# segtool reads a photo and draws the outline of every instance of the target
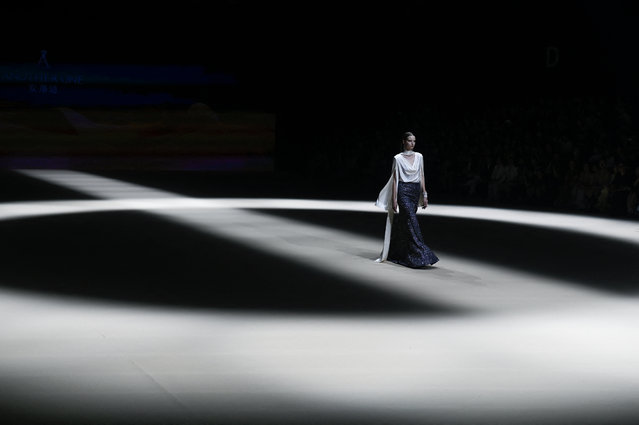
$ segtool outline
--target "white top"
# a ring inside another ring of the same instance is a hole
[[[401,153],[394,156],[391,175],[387,183],[380,192],[375,205],[386,210],[392,210],[393,177],[396,176],[398,181],[409,183],[417,182],[421,182],[424,174],[423,155],[416,151],[413,156],[407,156]],[[423,201],[420,196],[420,207]],[[414,158],[412,164],[409,158]]]
[[[423,166],[423,157],[419,152],[415,152],[413,155],[408,156],[401,153],[394,156],[394,162],[397,164],[399,172],[399,181],[408,183],[419,182],[421,181]]]

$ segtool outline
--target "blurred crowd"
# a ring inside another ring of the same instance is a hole
[[[599,98],[574,98],[568,99],[540,100],[537,104],[483,109],[480,116],[465,117],[460,127],[450,126],[435,135],[430,151],[430,177],[442,185],[442,192],[477,202],[483,199],[489,205],[530,207],[585,212],[622,218],[631,217],[639,218],[639,148],[631,117],[622,101]],[[447,138],[455,142],[449,145]]]
[[[377,185],[388,177],[392,156],[400,150],[399,136],[405,131],[412,131],[417,137],[416,150],[425,154],[427,186],[433,202],[458,202],[477,205],[569,211],[623,218],[639,218],[639,144],[629,108],[619,98],[579,97],[580,98],[540,99],[500,104],[452,102],[443,106],[429,106],[396,113],[393,117],[377,120],[373,126],[356,125],[338,130],[333,134],[323,134],[326,150],[313,152],[309,172],[324,175],[328,173],[349,179],[349,170],[366,179],[372,179]]]

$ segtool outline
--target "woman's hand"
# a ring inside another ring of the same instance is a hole
[[[398,210],[398,205],[397,200],[393,200],[393,211],[396,213],[400,212]]]
[[[428,199],[426,195],[424,195],[423,198],[423,202],[422,209],[423,209],[427,208],[428,204]]]

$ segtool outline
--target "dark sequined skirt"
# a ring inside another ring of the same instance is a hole
[[[439,261],[438,257],[430,249],[424,242],[417,218],[416,214],[419,203],[419,199],[422,195],[420,183],[410,183],[398,182],[398,189],[397,198],[399,209],[399,213],[394,215],[391,234],[391,239],[389,248],[388,261],[413,268],[419,268],[434,264]]]

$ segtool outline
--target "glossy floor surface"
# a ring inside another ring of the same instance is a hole
[[[3,173],[5,187],[0,212],[3,245],[0,278],[0,348],[1,414],[13,423],[74,424],[630,424],[639,412],[639,298],[639,223],[594,218],[434,204],[418,214],[426,241],[442,261],[423,271],[374,261],[381,248],[385,215],[369,202],[287,197],[262,191],[259,196],[237,184],[233,192],[218,177],[181,186],[158,178],[58,170],[17,170]]]

